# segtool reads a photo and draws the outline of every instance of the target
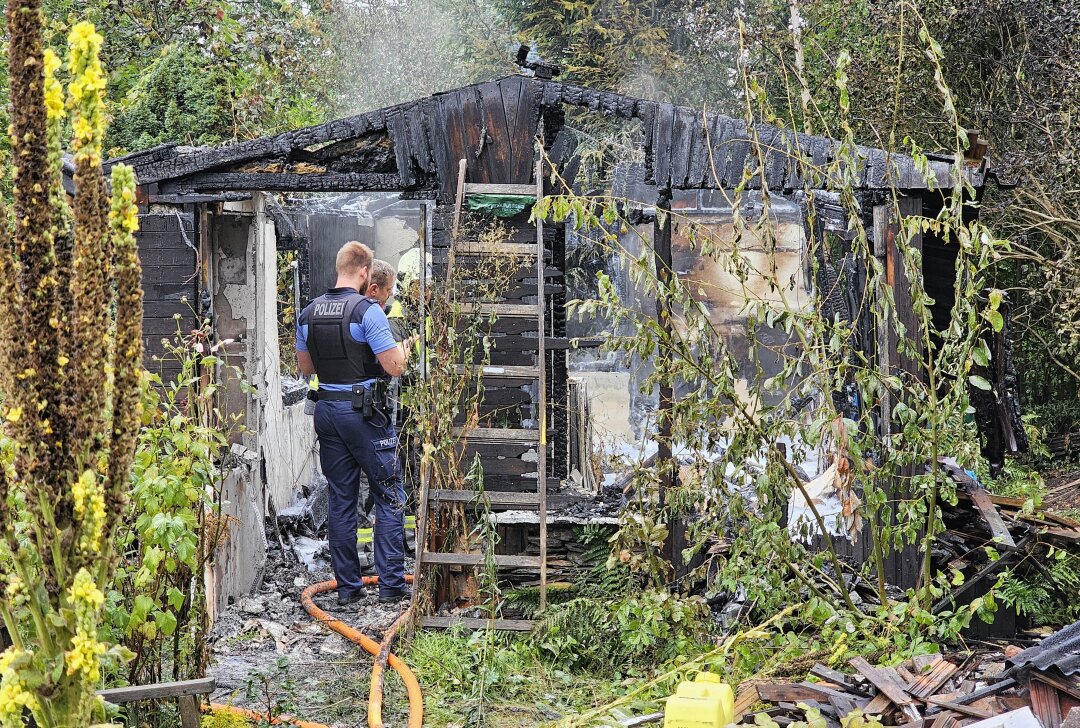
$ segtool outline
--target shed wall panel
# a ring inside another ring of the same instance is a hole
[[[141,264],[144,295],[144,321],[143,330],[144,366],[151,372],[159,373],[166,382],[175,377],[179,370],[179,365],[167,352],[167,347],[161,339],[174,340],[178,331],[185,335],[197,326],[196,309],[199,297],[197,254],[192,244],[195,238],[195,216],[192,208],[155,209],[139,214],[140,229],[136,234]]]

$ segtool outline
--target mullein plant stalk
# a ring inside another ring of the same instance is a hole
[[[106,124],[104,101],[106,77],[99,60],[102,38],[88,22],[75,25],[69,36],[67,96],[58,77],[61,59],[43,47],[41,0],[10,0],[7,8],[14,181],[13,209],[3,211],[0,241],[0,499],[0,616],[14,644],[0,655],[0,728],[88,726],[104,716],[94,692],[100,685],[103,665],[130,656],[98,638],[105,591],[117,561],[112,542],[125,498],[140,419],[142,289],[135,233],[138,228],[134,172],[121,164],[112,168],[111,194],[102,169],[102,145]],[[70,122],[76,193],[71,201],[62,188],[62,128]]]

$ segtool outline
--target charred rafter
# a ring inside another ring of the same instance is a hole
[[[187,194],[211,191],[239,191],[248,190],[317,192],[332,191],[395,191],[400,188],[397,174],[359,173],[320,173],[314,174],[255,172],[208,172],[162,183],[160,189],[162,194]]]

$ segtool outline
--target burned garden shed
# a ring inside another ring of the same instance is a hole
[[[333,233],[324,211],[280,205],[264,193],[387,193],[380,203],[363,211],[375,222],[393,203],[433,260],[433,287],[444,277],[462,190],[559,194],[554,178],[574,183],[580,163],[570,119],[576,114],[599,114],[637,127],[641,161],[616,173],[613,194],[642,209],[673,209],[720,226],[731,208],[726,194],[737,187],[769,191],[787,201],[781,214],[791,243],[783,251],[793,272],[809,270],[802,246],[808,227],[807,206],[814,206],[813,225],[844,235],[851,226],[824,173],[810,176],[806,170],[823,170],[840,155],[841,142],[684,107],[571,85],[538,76],[510,76],[304,129],[211,149],[166,145],[125,157],[141,184],[139,245],[144,267],[147,352],[162,356],[159,338],[175,331],[177,314],[184,328],[205,317],[247,374],[256,393],[232,392],[233,404],[246,415],[248,431],[241,444],[250,467],[237,486],[245,497],[230,498],[257,518],[249,537],[259,540],[263,513],[289,504],[314,468],[314,440],[293,383],[283,398],[277,308],[278,250],[297,248],[301,303],[320,293],[319,273],[340,243],[359,237],[352,222]],[[567,255],[574,236],[565,224],[542,224],[542,314],[536,319],[537,268],[522,267],[501,305],[493,364],[503,367],[484,389],[517,409],[514,421],[493,428],[474,445],[486,470],[485,489],[502,494],[492,506],[537,508],[536,493],[555,506],[588,497],[597,486],[582,474],[593,466],[580,444],[590,424],[580,405],[571,352],[578,331],[567,317]],[[860,214],[893,283],[896,307],[911,306],[895,243],[894,192],[903,216],[935,210],[954,184],[955,161],[950,157],[930,157],[924,166],[906,156],[860,146],[855,174]],[[922,251],[925,286],[937,303],[934,316],[949,316],[955,252],[928,233],[914,239]],[[666,215],[646,215],[658,269],[710,276],[707,267],[698,267]],[[960,160],[967,185],[980,191],[990,171],[984,148],[974,136],[969,159]],[[526,208],[507,219],[509,245],[536,244],[537,233]],[[885,367],[907,368],[893,335],[872,353]],[[995,432],[1016,422],[1017,413],[994,408],[984,427]],[[527,537],[501,544],[509,560],[527,551]],[[718,305],[718,322],[735,325],[734,313]],[[912,577],[898,566],[893,578],[902,584]],[[839,311],[858,316],[843,300],[833,300]],[[990,440],[1016,447],[1016,440],[997,435]],[[658,407],[674,395],[661,391]]]

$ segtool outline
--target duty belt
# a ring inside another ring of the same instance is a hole
[[[351,401],[353,398],[353,393],[349,391],[309,390],[308,398],[314,401]]]
[[[360,413],[364,419],[375,423],[381,421],[377,426],[386,426],[391,424],[390,415],[387,406],[387,393],[388,381],[380,379],[375,381],[369,386],[358,384],[353,385],[351,391],[346,392],[326,390],[309,390],[308,397],[316,401],[324,400],[337,401],[350,401],[354,410]]]

